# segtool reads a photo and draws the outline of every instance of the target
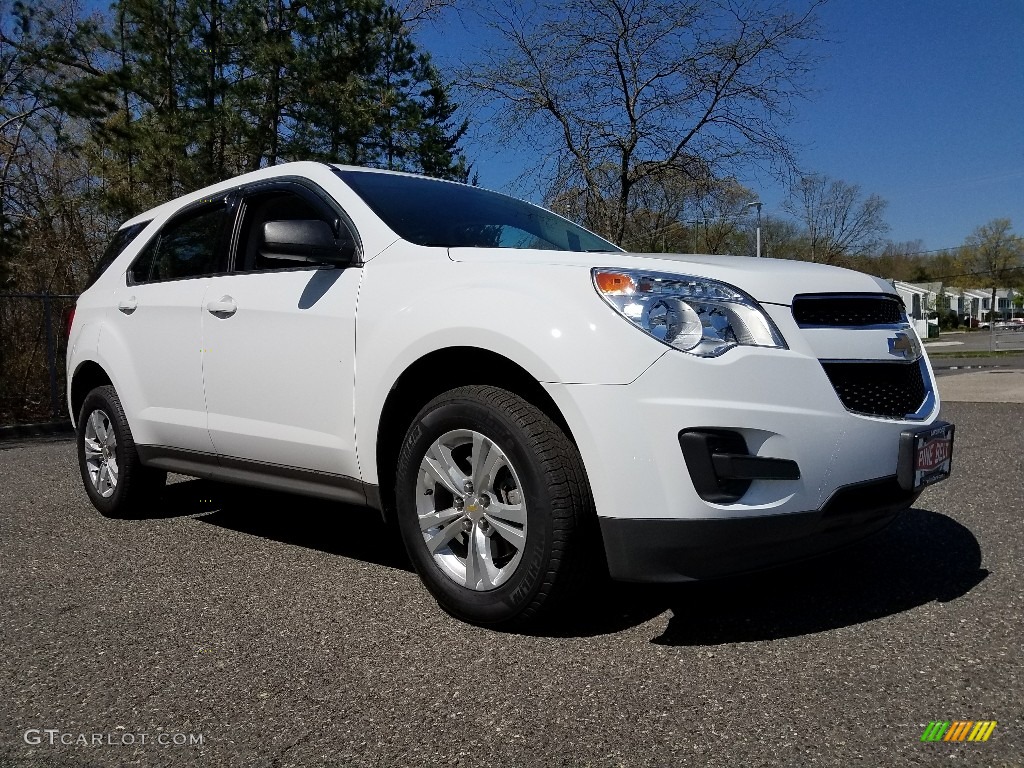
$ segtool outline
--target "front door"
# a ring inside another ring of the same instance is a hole
[[[262,246],[262,226],[266,221],[322,218],[342,237],[351,237],[341,216],[328,203],[298,184],[278,184],[251,190],[242,197],[232,275],[215,279],[207,293],[202,314],[204,375],[210,435],[223,464],[229,467],[234,459],[279,474],[292,468],[326,475],[325,481],[360,478],[355,453],[353,393],[354,375],[355,308],[361,273],[359,266],[346,268],[307,266],[276,259]]]

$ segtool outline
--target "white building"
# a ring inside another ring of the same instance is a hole
[[[949,287],[942,290],[941,310],[948,309],[957,313],[963,322],[969,319],[975,323],[985,322],[989,320],[992,295],[991,289],[981,288],[962,289]],[[1024,310],[1014,306],[1023,294],[1021,291],[1010,288],[999,288],[996,292],[996,318],[1008,318],[1017,315],[1024,315]]]
[[[937,302],[937,292],[941,290],[941,283],[908,283],[900,281],[891,281],[904,303],[908,317],[921,338],[928,338],[928,322],[935,313]]]

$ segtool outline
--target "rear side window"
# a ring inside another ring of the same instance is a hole
[[[222,237],[227,206],[223,202],[216,205],[190,211],[170,221],[146,247],[130,269],[133,283],[153,282],[194,277],[226,271]]]
[[[135,239],[150,222],[146,221],[119,229],[116,233],[91,274],[85,288],[92,286],[117,258]]]

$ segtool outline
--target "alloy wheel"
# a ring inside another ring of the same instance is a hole
[[[527,510],[522,486],[515,468],[504,452],[489,438],[477,431],[461,429],[447,432],[432,443],[421,460],[416,490],[416,505],[420,529],[427,548],[440,570],[456,584],[477,591],[488,591],[498,587],[509,579],[520,564],[527,537]]]
[[[90,414],[85,424],[84,443],[86,466],[89,478],[96,492],[103,498],[109,498],[116,490],[118,479],[118,466],[116,453],[117,443],[115,431],[108,415],[102,410],[96,409]]]

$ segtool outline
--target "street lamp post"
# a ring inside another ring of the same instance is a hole
[[[757,213],[756,236],[756,257],[761,258],[761,215],[762,201],[756,201],[747,204],[747,207],[756,207]]]

